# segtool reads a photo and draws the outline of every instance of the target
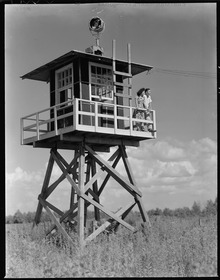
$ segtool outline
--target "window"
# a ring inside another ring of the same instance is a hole
[[[58,104],[72,99],[73,97],[73,69],[72,64],[70,64],[56,71],[56,104]]]
[[[112,100],[113,98],[113,86],[112,71],[112,67],[110,66],[102,65],[95,63],[90,63],[90,99],[94,98],[104,100]]]

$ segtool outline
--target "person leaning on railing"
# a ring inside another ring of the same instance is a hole
[[[145,112],[145,94],[145,90],[144,88],[140,88],[142,89],[138,90],[137,95],[135,100],[136,104],[136,108],[134,113],[135,117],[135,118],[144,120],[146,119]],[[136,122],[137,131],[138,130],[140,130],[145,131],[144,127],[144,123],[140,122]]]
[[[146,108],[145,115],[145,119],[151,121],[152,121],[150,116],[150,112],[152,109],[152,105],[151,92],[150,88],[145,88],[144,93],[144,108]],[[153,130],[153,128],[152,124],[148,124],[147,127],[148,131],[151,132],[156,132],[156,130]]]

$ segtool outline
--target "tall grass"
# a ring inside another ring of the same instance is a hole
[[[142,228],[134,234],[121,227],[117,233],[108,235],[104,234],[99,235],[95,240],[91,242],[81,251],[78,245],[76,233],[71,234],[76,245],[70,246],[60,235],[56,235],[52,238],[45,238],[45,231],[48,225],[42,224],[32,230],[30,224],[14,225],[7,225],[6,232],[6,278],[42,278],[57,277],[61,278],[72,277],[183,277],[206,276],[217,276],[217,222],[215,218],[205,220],[200,226],[198,218],[183,219],[172,218],[160,218],[156,220],[151,218],[152,227],[151,231],[143,231]]]

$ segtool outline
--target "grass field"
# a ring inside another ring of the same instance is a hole
[[[77,236],[72,233],[72,237],[76,246],[71,246],[63,240],[62,236],[58,235],[52,238],[46,238],[44,233],[47,226],[46,224],[40,224],[32,230],[32,224],[16,224],[6,225],[6,278],[39,278],[60,277],[58,278],[75,277],[185,277],[208,276],[217,276],[217,217],[203,218],[202,223],[199,223],[199,217],[185,218],[175,218],[159,216],[151,218],[152,230],[148,231],[138,230],[134,235],[122,227],[117,233],[108,235],[102,234],[84,248],[84,250],[80,250],[77,241]]]

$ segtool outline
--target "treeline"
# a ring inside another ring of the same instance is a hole
[[[151,216],[168,216],[172,217],[172,216],[181,218],[193,216],[198,216],[203,217],[211,215],[216,215],[217,213],[217,197],[214,202],[212,200],[208,200],[205,205],[206,206],[202,208],[200,203],[198,202],[194,202],[191,208],[187,207],[173,209],[166,208],[162,210],[158,208],[147,211],[148,215]],[[25,223],[32,223],[34,220],[36,212],[20,213],[22,212],[18,209],[14,215],[10,215],[6,217],[6,223],[8,224]],[[51,220],[49,216],[46,212],[43,211],[41,217],[41,222],[46,222]],[[87,218],[91,220],[94,216],[94,215],[92,211],[87,211]],[[101,218],[105,218],[109,216],[105,215],[106,214],[100,211],[101,217]],[[135,213],[132,213],[136,216],[140,216],[139,212]],[[58,217],[56,213],[54,213],[57,217]]]
[[[202,217],[212,215],[216,215],[217,213],[217,197],[214,202],[212,200],[208,200],[203,208],[199,202],[194,202],[191,208],[187,207],[179,208],[172,210],[168,208],[166,208],[163,210],[162,210],[158,208],[147,211],[149,216],[154,215],[182,217],[198,216]]]

